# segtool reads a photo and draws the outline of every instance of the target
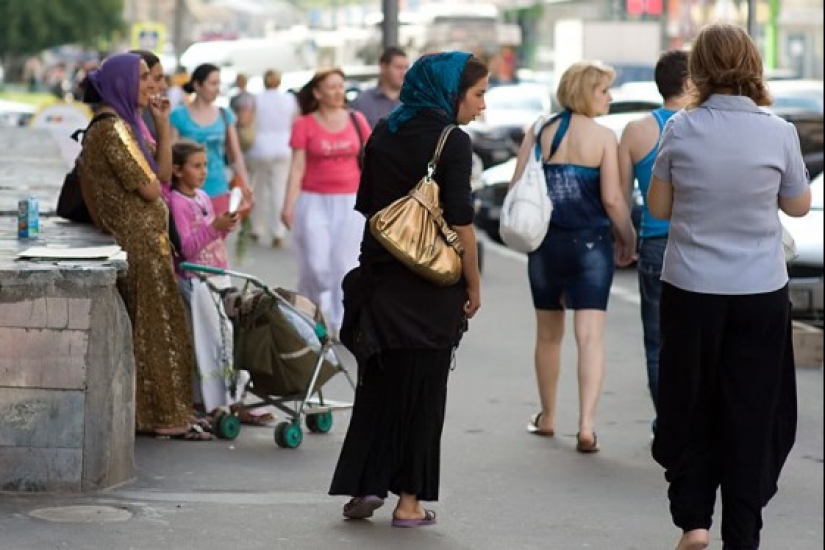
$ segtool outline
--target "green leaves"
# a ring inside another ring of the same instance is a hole
[[[123,0],[1,0],[0,5],[0,56],[32,54],[51,47],[66,44],[94,45],[102,38],[108,37],[112,32],[122,30]]]

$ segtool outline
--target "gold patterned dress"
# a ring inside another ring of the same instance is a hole
[[[149,203],[138,194],[138,187],[151,183],[155,175],[143,155],[129,126],[121,118],[108,118],[98,122],[87,132],[79,166],[79,177],[91,191],[94,206],[101,226],[111,234],[128,255],[128,274],[119,281],[118,285],[132,323],[136,374],[136,424],[138,432],[151,432],[158,429],[181,427],[190,425],[193,357],[190,338],[174,272],[168,235],[168,209],[161,197]]]

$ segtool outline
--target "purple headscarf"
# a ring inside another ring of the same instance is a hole
[[[110,107],[130,126],[147,161],[153,170],[157,171],[157,164],[147,145],[139,124],[140,116],[140,109],[138,105],[138,93],[140,82],[140,68],[141,56],[131,53],[124,53],[111,56],[105,59],[99,68],[89,73],[88,77],[104,104]]]

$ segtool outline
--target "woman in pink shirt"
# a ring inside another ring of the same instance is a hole
[[[370,126],[361,113],[348,111],[345,98],[344,75],[340,68],[317,72],[297,95],[302,114],[293,124],[290,145],[293,151],[287,192],[282,215],[283,223],[293,231],[299,269],[298,291],[317,303],[325,314],[332,331],[337,334],[343,317],[341,282],[345,274],[356,266],[365,219],[353,209],[360,180],[359,160],[363,143],[369,136]]]

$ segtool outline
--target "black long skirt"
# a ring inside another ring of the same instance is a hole
[[[446,406],[447,384],[452,354],[451,350],[395,350],[383,352],[362,369],[359,384],[356,391],[351,420],[328,494],[355,496],[375,495],[385,499],[389,492],[397,494],[404,493],[416,495],[420,501],[434,501],[438,499],[440,468],[440,444]]]

